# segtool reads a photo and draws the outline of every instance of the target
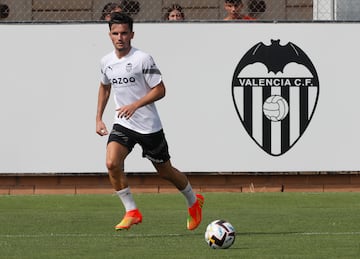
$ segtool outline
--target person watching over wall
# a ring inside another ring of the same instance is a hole
[[[183,8],[178,4],[172,4],[167,10],[164,17],[164,20],[173,21],[180,21],[185,20],[185,15],[183,11]]]
[[[248,15],[243,14],[243,11],[244,5],[242,1],[243,0],[225,0],[224,4],[224,8],[226,12],[226,18],[225,16],[224,20],[254,20],[254,18]]]
[[[109,21],[110,19],[111,13],[116,12],[122,12],[122,7],[120,3],[108,2],[103,8],[102,13],[100,19],[101,20]]]
[[[0,4],[0,19],[4,19],[8,17],[10,12],[10,10],[8,6],[4,4]]]

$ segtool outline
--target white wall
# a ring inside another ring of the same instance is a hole
[[[133,45],[152,54],[161,70],[168,90],[166,98],[157,102],[170,148],[173,164],[181,170],[186,172],[201,171],[312,171],[359,170],[358,148],[360,143],[360,123],[358,119],[359,105],[358,66],[360,38],[354,31],[359,31],[360,24],[293,23],[287,24],[260,23],[218,24],[214,23],[174,24],[146,24],[135,24],[135,37]],[[107,25],[7,25],[1,24],[0,29],[1,40],[0,55],[0,73],[1,83],[0,106],[0,173],[55,172],[105,172],[104,160],[106,139],[95,135],[95,117],[99,76],[99,59],[112,49],[107,33]],[[280,39],[282,43],[293,42],[309,56],[317,70],[320,82],[319,101],[310,125],[296,144],[286,153],[277,157],[266,154],[247,134],[238,117],[233,104],[231,92],[232,77],[236,66],[245,53],[258,42],[269,43],[271,39]],[[126,170],[133,172],[153,171],[149,161],[140,158],[140,151],[138,147],[127,161]],[[111,103],[106,112],[105,120],[111,128],[114,107]]]

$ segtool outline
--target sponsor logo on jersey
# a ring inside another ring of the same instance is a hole
[[[135,78],[133,77],[119,77],[117,78],[113,78],[112,81],[112,85],[116,87],[117,86],[128,86],[130,83],[132,86],[134,82],[135,84]]]

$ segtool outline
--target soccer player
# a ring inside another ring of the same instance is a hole
[[[134,36],[132,18],[123,13],[113,12],[109,24],[110,31],[109,35],[115,49],[101,59],[101,78],[99,87],[96,120],[96,132],[101,136],[109,135],[107,144],[106,163],[110,181],[123,204],[126,212],[120,223],[115,226],[116,230],[128,229],[134,224],[142,223],[142,215],[137,207],[130,190],[124,170],[124,160],[132,150],[135,144],[139,144],[142,148],[144,157],[149,159],[161,177],[171,182],[186,198],[189,216],[187,220],[187,228],[192,231],[200,224],[202,217],[203,195],[195,194],[185,174],[180,172],[172,166],[167,143],[156,107],[155,102],[165,96],[165,88],[160,71],[150,55],[131,46],[131,41]],[[113,128],[109,134],[102,117],[110,95],[111,89],[113,90],[116,109]]]

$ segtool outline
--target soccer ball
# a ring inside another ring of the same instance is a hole
[[[266,99],[266,100],[263,105],[263,111],[265,116],[270,120],[276,122],[283,120],[287,115],[289,111],[289,106],[286,100],[281,96],[277,95],[273,95]]]
[[[234,243],[235,239],[235,230],[233,226],[228,222],[224,220],[215,220],[208,225],[205,232],[205,240],[206,242],[211,248],[216,249],[224,249],[228,248]]]

